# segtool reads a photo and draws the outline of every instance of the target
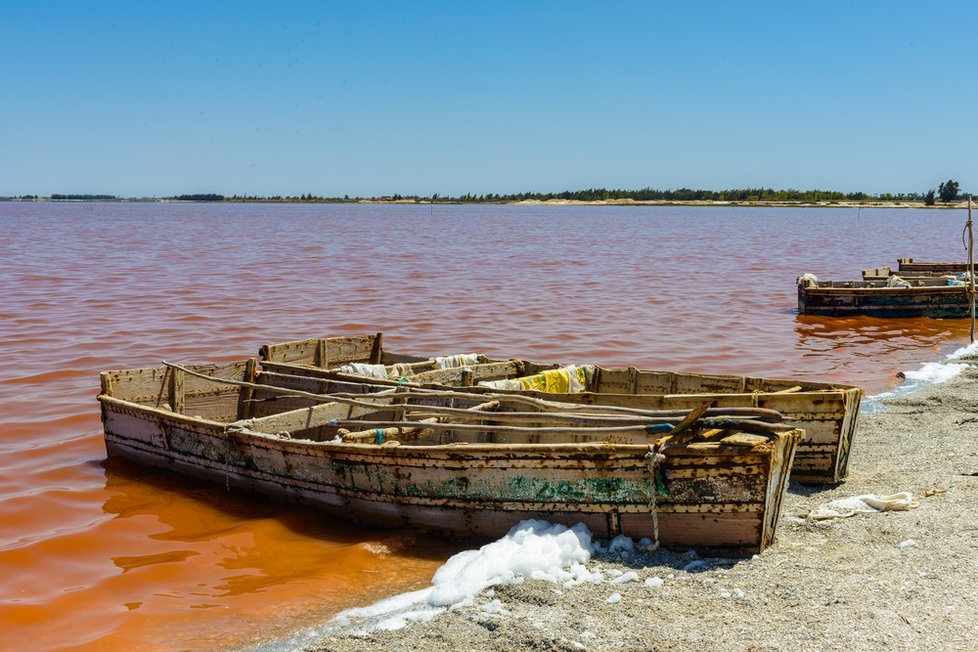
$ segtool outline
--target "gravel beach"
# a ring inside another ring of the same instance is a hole
[[[694,551],[662,551],[593,556],[587,567],[602,570],[607,580],[568,588],[540,580],[493,587],[477,595],[473,604],[397,630],[355,635],[337,629],[308,643],[279,644],[275,649],[302,649],[313,652],[440,650],[659,650],[755,652],[781,650],[978,650],[978,370],[975,356],[958,359],[970,366],[952,381],[928,386],[906,396],[882,400],[883,411],[863,413],[854,443],[848,481],[831,487],[790,484],[775,545],[751,558],[699,558]],[[807,518],[812,511],[834,500],[866,494],[885,495],[911,491],[919,506],[911,510],[868,513],[819,521]],[[637,579],[613,584],[612,580],[631,571]]]

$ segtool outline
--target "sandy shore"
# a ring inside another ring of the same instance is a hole
[[[568,589],[543,580],[496,587],[477,596],[474,605],[445,613],[424,624],[409,624],[405,629],[354,636],[337,631],[304,648],[310,651],[507,650],[661,650],[754,652],[784,650],[978,650],[978,367],[971,366],[958,378],[885,403],[885,412],[863,414],[852,454],[849,480],[835,487],[805,487],[792,482],[779,527],[777,544],[749,559],[699,559],[694,552],[659,551],[628,556],[596,556],[587,566],[611,573],[637,571],[638,580],[620,584],[584,584]],[[912,491],[920,506],[909,511],[880,512],[824,521],[806,520],[808,513],[832,500],[864,494],[888,494]],[[503,613],[489,613],[484,606],[499,599]],[[661,586],[649,586],[644,580],[660,577]],[[975,357],[958,360],[975,364]]]

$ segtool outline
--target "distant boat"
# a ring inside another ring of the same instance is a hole
[[[905,318],[912,317],[949,318],[965,318],[970,316],[971,302],[968,284],[959,279],[928,276],[902,276],[892,275],[886,280],[840,281],[821,281],[809,273],[797,279],[798,306],[799,314],[831,316],[843,316],[864,315],[878,317]]]
[[[969,271],[969,264],[966,262],[918,262],[911,258],[898,258],[899,273],[905,273],[910,274],[918,272],[950,273],[952,274]]]
[[[146,464],[281,499],[309,504],[344,519],[381,526],[418,529],[475,537],[499,537],[524,518],[539,518],[568,525],[583,522],[599,537],[625,536],[654,539],[669,547],[696,547],[748,553],[761,551],[774,540],[790,467],[802,431],[777,421],[781,415],[758,408],[723,416],[724,409],[660,414],[637,408],[604,408],[548,402],[521,395],[469,395],[360,383],[361,393],[317,396],[321,383],[344,383],[308,377],[278,375],[285,388],[251,360],[227,365],[174,366],[102,372],[99,397],[107,452]]]
[[[862,277],[864,281],[886,281],[894,275],[904,278],[911,277],[958,277],[968,272],[970,266],[965,262],[918,262],[910,258],[898,258],[898,269],[895,270],[888,266],[867,269],[862,271]]]
[[[261,346],[262,370],[281,374],[394,385],[413,384],[472,392],[520,393],[553,400],[598,405],[627,405],[649,409],[690,409],[707,400],[720,407],[763,407],[783,413],[788,421],[805,432],[794,459],[791,479],[806,483],[837,483],[847,476],[850,448],[857,426],[862,389],[856,386],[796,379],[777,379],[747,376],[703,374],[583,365],[577,393],[569,393],[570,378],[547,383],[541,374],[555,374],[563,365],[534,363],[521,360],[493,360],[479,355],[481,363],[451,367],[439,367],[434,358],[390,352],[383,347],[383,333],[340,337],[315,338]],[[476,387],[479,382],[530,377],[523,390],[489,389]],[[386,369],[387,380],[372,378],[351,371],[350,363],[372,363]],[[410,373],[396,365],[412,364]]]

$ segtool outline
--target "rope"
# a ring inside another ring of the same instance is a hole
[[[653,523],[653,544],[649,551],[653,551],[659,548],[659,531],[657,509],[656,496],[659,491],[658,480],[658,472],[660,464],[665,461],[665,456],[660,452],[662,444],[669,438],[665,437],[649,445],[649,451],[645,456],[650,477],[650,486],[648,507]]]

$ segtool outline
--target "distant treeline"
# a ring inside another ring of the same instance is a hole
[[[89,201],[114,200],[118,197],[114,195],[98,194],[52,194],[50,198],[52,200],[76,200]]]
[[[921,193],[892,193],[870,194],[862,192],[845,193],[837,191],[757,188],[722,190],[718,191],[682,188],[674,190],[660,190],[649,188],[637,190],[590,188],[590,189],[549,193],[529,192],[506,194],[467,194],[456,196],[434,194],[430,196],[397,194],[371,197],[322,197],[311,194],[295,196],[271,196],[265,197],[248,195],[227,197],[231,201],[242,201],[337,202],[366,200],[418,202],[425,201],[452,203],[503,203],[508,202],[562,200],[588,202],[616,200],[651,201],[739,201],[752,202],[775,201],[821,202],[830,201],[921,201],[925,196]]]
[[[224,201],[225,199],[224,195],[209,193],[203,194],[187,194],[167,198],[169,199],[187,201]]]
[[[462,202],[478,201],[503,202],[534,200],[542,201],[553,200],[590,201],[624,200],[645,201],[796,201],[803,202],[861,200],[906,201],[920,200],[923,196],[919,193],[899,194],[888,193],[873,195],[861,192],[843,193],[838,191],[781,189],[761,188],[733,189],[717,191],[683,188],[672,190],[662,190],[647,188],[635,190],[591,188],[583,190],[548,193],[527,192],[514,194],[462,195],[456,199]]]
[[[874,194],[813,189],[809,190],[759,188],[731,189],[720,191],[684,188],[664,190],[645,188],[637,190],[591,188],[581,190],[545,193],[531,192],[504,194],[466,194],[455,197],[436,193],[429,196],[398,194],[368,197],[334,197],[318,196],[311,193],[290,196],[226,195],[215,193],[184,194],[161,198],[167,200],[207,202],[284,202],[288,203],[311,202],[328,203],[337,202],[382,201],[452,203],[501,203],[558,200],[585,202],[616,201],[654,201],[677,202],[709,201],[720,202],[801,202],[806,203],[848,201],[877,201],[934,203],[935,195],[933,190],[923,193],[886,193]],[[115,195],[95,194],[52,194],[49,200],[118,201],[123,200]],[[942,184],[941,201],[953,201],[964,194],[958,192],[957,182]],[[33,195],[22,195],[18,197],[0,197],[7,201],[45,201],[44,197]],[[160,201],[155,198],[129,198],[127,201]]]
[[[745,202],[786,201],[810,202],[851,201],[923,201],[923,193],[892,193],[870,194],[862,192],[843,193],[838,191],[756,188],[723,190],[719,191],[682,188],[674,190],[662,190],[647,188],[638,190],[591,188],[590,189],[549,193],[529,192],[506,194],[467,194],[456,196],[434,194],[430,196],[393,194],[377,197],[321,197],[310,194],[295,196],[235,196],[226,198],[231,201],[243,201],[334,202],[368,200],[416,202],[473,203],[505,203],[509,202],[561,200],[587,202],[616,200],[689,202],[694,201],[741,201]]]

